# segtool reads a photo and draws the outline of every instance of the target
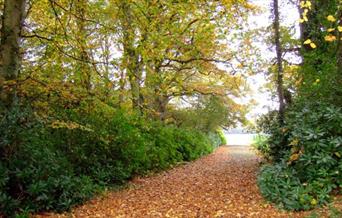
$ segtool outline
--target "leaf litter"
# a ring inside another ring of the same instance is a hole
[[[140,218],[147,217],[173,217],[171,218],[184,217],[188,218],[197,217],[212,217],[217,218],[230,217],[235,218],[253,217],[258,218],[263,217],[267,218],[284,217],[308,217],[313,212],[291,212],[280,210],[265,201],[260,194],[256,183],[256,179],[261,160],[248,146],[221,146],[214,153],[187,164],[147,177],[136,177],[130,181],[127,188],[117,191],[109,191],[102,196],[97,197],[83,205],[75,208],[70,212],[59,214],[55,214],[51,213],[36,215],[37,218],[50,217],[62,218],[75,217],[98,217],[102,218],[115,217],[119,218],[132,217]],[[324,217],[328,217],[327,209],[318,209],[318,213]],[[337,207],[342,210],[342,203],[338,203]]]

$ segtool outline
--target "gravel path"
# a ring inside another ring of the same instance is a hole
[[[150,217],[253,217],[302,217],[310,213],[290,213],[278,210],[266,203],[260,195],[256,183],[256,176],[259,166],[259,160],[248,146],[222,146],[212,154],[191,163],[176,167],[168,171],[163,172],[153,176],[143,178],[141,177],[133,179],[129,184],[128,188],[118,191],[109,192],[103,196],[92,200],[83,205],[76,208],[71,213],[60,215],[52,214],[39,217],[101,217],[105,218],[110,217],[135,217],[139,218]]]

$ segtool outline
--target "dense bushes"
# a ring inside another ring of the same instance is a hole
[[[268,200],[274,203],[281,208],[289,210],[307,210],[319,205],[327,203],[330,199],[331,187],[323,185],[317,177],[315,181],[304,180],[298,171],[294,168],[290,167],[285,163],[278,163],[274,165],[268,165],[264,166],[261,170],[260,176],[258,178],[258,184],[261,192],[264,197]]]
[[[286,144],[288,139],[288,132],[286,127],[280,127],[279,122],[278,111],[270,111],[270,112],[261,116],[257,121],[258,126],[257,131],[262,134],[267,134],[267,138],[257,138],[255,142],[255,147],[259,153],[263,155],[266,159],[275,161],[279,161],[284,155],[289,148]]]
[[[258,184],[261,192],[264,197],[268,200],[276,204],[280,207],[286,209],[293,210],[308,209],[317,204],[317,199],[315,195],[319,193],[312,192],[320,190],[313,190],[312,187],[304,183],[302,183],[298,177],[298,173],[292,168],[287,167],[286,164],[277,164],[275,165],[268,165],[264,166],[261,170],[261,175],[258,179]]]
[[[212,143],[212,144],[214,147],[218,147],[222,145],[226,145],[227,143],[226,139],[222,130],[217,130],[213,132],[209,132],[208,135],[209,138]]]
[[[257,134],[253,139],[252,146],[258,153],[259,154],[265,158],[266,160],[270,160],[271,158],[270,152],[271,152],[269,144],[268,136],[263,134]]]
[[[273,146],[273,154],[277,154],[279,159],[272,158],[277,160],[273,166],[268,166],[264,167],[259,176],[258,182],[262,193],[267,199],[278,204],[283,208],[295,210],[307,209],[329,202],[329,196],[333,190],[340,190],[342,186],[342,109],[332,105],[320,103],[307,103],[299,105],[298,104],[288,111],[286,125],[281,129],[276,131],[283,132],[283,137],[286,136],[286,147],[281,147],[277,150]],[[274,143],[271,137],[267,143]]]
[[[123,182],[136,174],[142,174],[151,170],[165,169],[178,162],[193,160],[212,151],[213,145],[222,144],[222,142],[218,142],[219,136],[213,133],[209,136],[196,130],[180,128],[169,126],[137,116],[103,107],[87,110],[92,107],[85,106],[76,110],[71,110],[58,115],[58,119],[40,120],[31,113],[8,113],[12,116],[3,118],[0,126],[1,130],[0,193],[0,211],[6,215],[10,215],[16,212],[28,212],[46,210],[64,210],[89,198],[106,186]]]
[[[217,134],[220,140],[220,144],[218,145],[226,145],[227,143],[227,141],[223,131],[221,130],[217,130]]]

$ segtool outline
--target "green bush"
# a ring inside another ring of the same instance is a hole
[[[182,131],[175,131],[175,135],[173,136],[177,139],[177,143],[180,145],[177,150],[182,154],[182,159],[185,161],[190,161],[195,159],[203,155],[207,154],[211,152],[214,146],[210,144],[210,140],[208,138],[206,134],[200,132],[195,130],[190,132],[190,131],[185,129]]]
[[[217,130],[217,133],[220,139],[220,145],[226,145],[227,143],[227,141],[223,131],[221,130]]]
[[[253,139],[252,146],[261,156],[267,160],[271,160],[271,153],[270,155],[271,150],[269,144],[268,136],[267,136],[263,134],[257,134]]]
[[[222,138],[221,132],[222,131],[218,130],[214,132],[209,132],[208,134],[208,138],[213,146],[216,148],[222,145],[226,144],[224,136]]]
[[[267,165],[262,168],[260,174],[258,178],[258,183],[260,190],[261,194],[268,200],[274,203],[279,207],[283,209],[292,210],[307,210],[319,205],[326,203],[329,199],[329,193],[331,190],[317,186],[313,183],[306,183],[301,181],[298,174],[295,169],[292,168],[283,163],[272,165]]]
[[[149,171],[165,169],[179,162],[193,160],[212,151],[214,145],[207,134],[193,129],[179,128],[123,112],[101,107],[90,110],[87,105],[79,108],[58,114],[58,117],[44,122],[37,119],[33,113],[19,113],[20,110],[14,111],[9,117],[1,119],[0,128],[1,133],[0,154],[0,213],[9,216],[16,213],[55,210],[60,211],[65,210],[88,199],[106,186],[122,183],[136,174],[143,174]]]
[[[283,150],[283,154],[273,167],[266,167],[259,176],[259,186],[263,194],[267,199],[276,203],[287,209],[297,210],[304,209],[309,209],[317,205],[327,203],[333,190],[341,190],[342,184],[342,115],[341,109],[332,105],[320,103],[308,103],[304,105],[298,105],[287,113],[286,134],[288,138],[287,148]]]
[[[0,170],[4,176],[1,180],[0,185],[0,211],[8,216],[14,213],[12,212],[23,210],[27,211],[48,210],[53,209],[57,211],[65,210],[76,204],[80,203],[89,198],[99,189],[88,176],[82,175],[77,177],[74,172],[73,167],[62,151],[56,148],[48,133],[48,129],[44,128],[41,123],[28,121],[25,113],[15,117],[4,118],[1,124],[1,131],[6,134],[3,136],[1,145],[2,155],[0,165]],[[18,132],[12,135],[7,130],[12,128],[11,122]],[[20,124],[19,122],[25,122],[25,126]],[[6,143],[11,143],[11,147]]]
[[[275,161],[280,161],[281,159],[286,153],[290,149],[286,145],[288,141],[288,132],[286,126],[279,126],[278,111],[270,111],[269,113],[262,116],[257,120],[257,126],[258,124],[257,131],[261,134],[267,134],[268,136],[266,140],[260,141],[261,145],[257,145],[260,149],[261,154],[264,154],[267,159]]]
[[[208,138],[213,146],[216,148],[220,146],[221,144],[221,140],[218,134],[216,133],[218,132],[209,132],[208,134]]]

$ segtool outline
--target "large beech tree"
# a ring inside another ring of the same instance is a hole
[[[4,8],[2,18],[1,34],[0,51],[0,84],[1,100],[7,108],[8,107],[12,106],[15,100],[16,96],[16,88],[15,81],[18,77],[21,65],[20,42],[20,36],[22,29],[23,20],[25,15],[25,0],[4,0]],[[10,85],[10,81],[14,81]]]

